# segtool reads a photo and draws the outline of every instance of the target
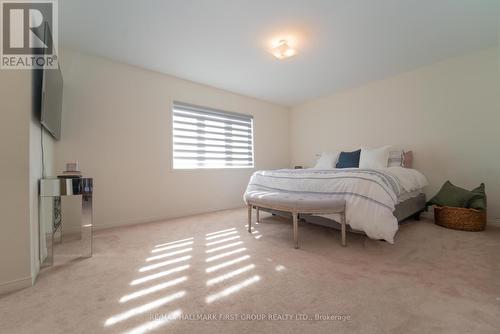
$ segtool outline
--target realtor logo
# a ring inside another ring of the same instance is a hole
[[[28,69],[57,68],[57,43],[58,39],[57,18],[57,0],[40,0],[24,1],[2,0],[0,3],[1,11],[0,15],[1,21],[1,64],[0,68],[5,69]]]

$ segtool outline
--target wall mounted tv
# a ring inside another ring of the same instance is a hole
[[[59,65],[57,69],[44,68],[42,71],[41,104],[41,123],[54,138],[60,139],[61,131],[62,106],[63,98],[63,78]],[[52,38],[48,24],[45,24],[44,39],[45,45],[52,44]]]

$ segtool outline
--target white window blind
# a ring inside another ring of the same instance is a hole
[[[253,116],[222,111],[178,102],[173,102],[173,169],[213,168],[250,168],[254,166],[253,151]]]

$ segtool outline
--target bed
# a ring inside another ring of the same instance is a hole
[[[327,197],[341,198],[346,200],[346,221],[351,231],[361,232],[373,239],[382,239],[394,244],[394,237],[398,229],[398,224],[411,216],[417,216],[425,207],[425,196],[422,190],[428,183],[424,175],[415,169],[399,167],[389,167],[381,169],[369,169],[351,168],[320,170],[316,169],[287,169],[263,171],[258,171],[253,174],[247,187],[244,198],[249,194],[257,194],[264,197],[270,194],[282,193],[285,197],[287,193],[299,193],[305,196],[309,194],[320,195]],[[336,227],[338,219],[335,215],[314,216],[310,215],[304,215],[300,217],[308,222],[327,226]]]

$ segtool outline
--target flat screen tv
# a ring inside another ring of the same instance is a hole
[[[61,131],[62,106],[63,98],[63,78],[59,65],[57,69],[44,68],[43,70],[41,98],[41,123],[54,138],[60,139]],[[45,25],[45,38],[47,43],[52,43],[51,38],[50,30],[48,29],[48,25]]]

